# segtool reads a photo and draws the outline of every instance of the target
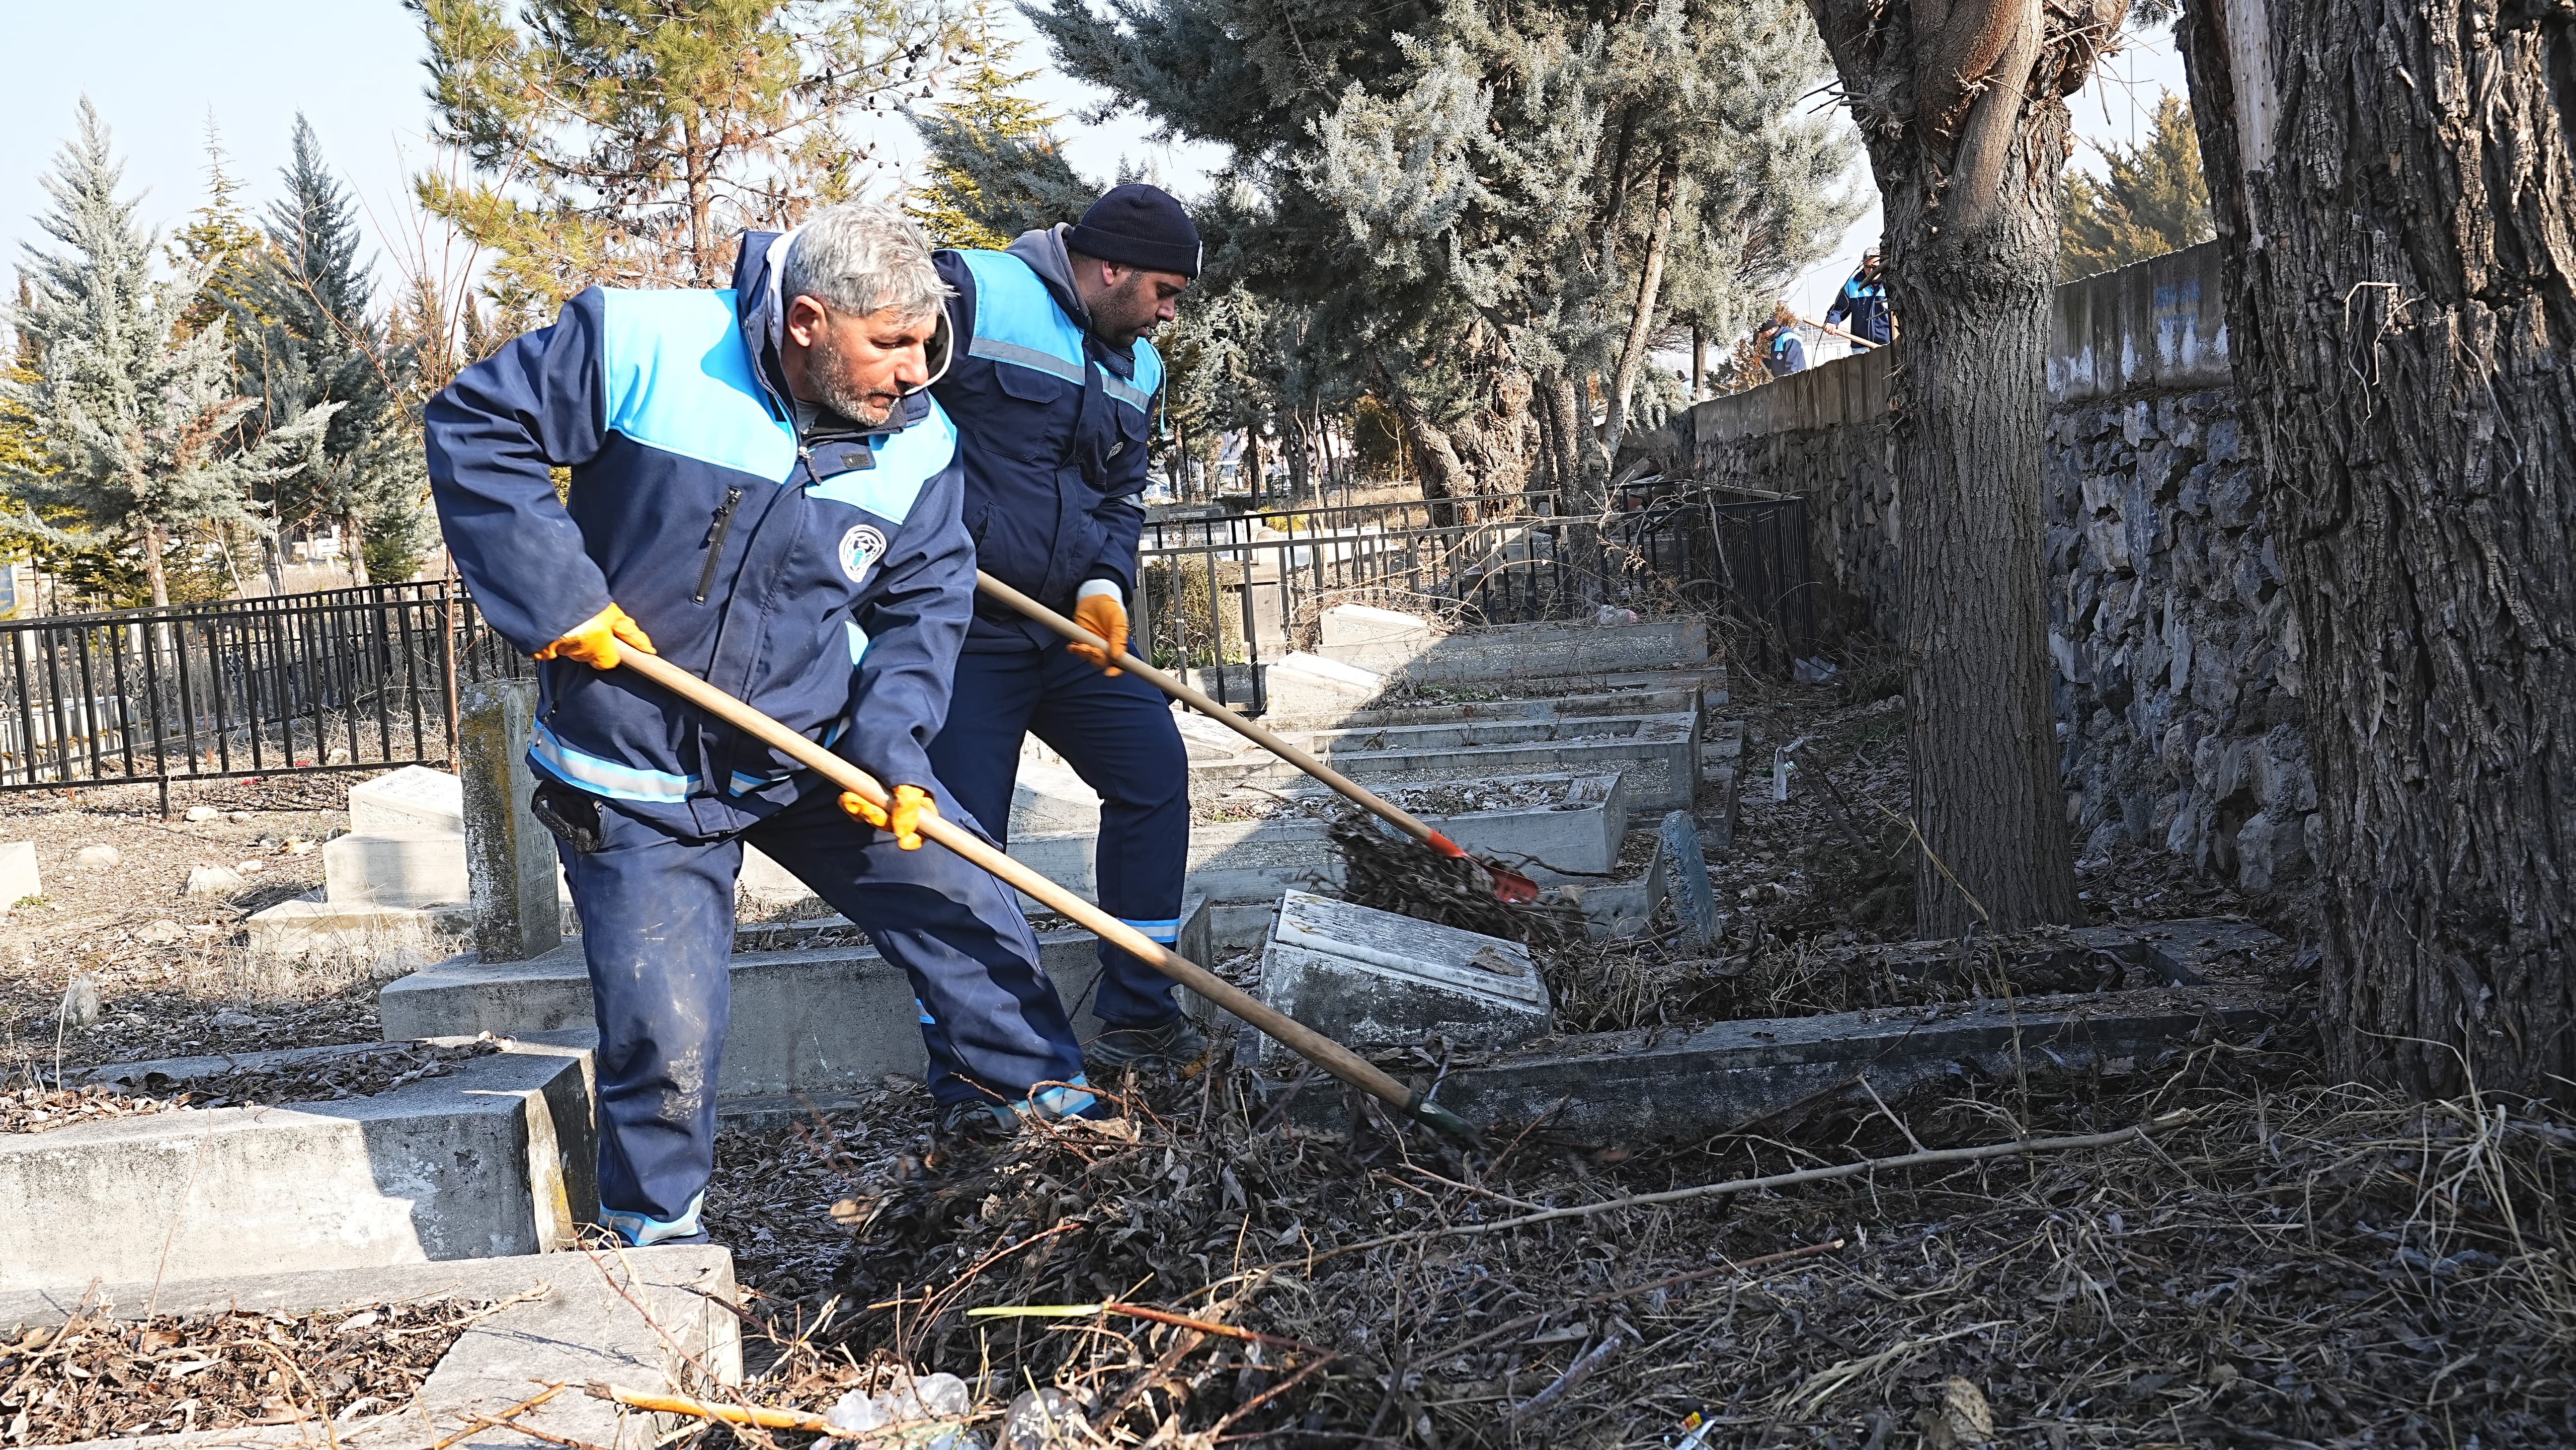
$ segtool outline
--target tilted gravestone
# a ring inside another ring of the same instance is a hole
[[[553,836],[528,809],[535,782],[525,757],[537,706],[538,687],[533,680],[492,680],[463,688],[459,729],[467,864],[472,903],[474,951],[481,962],[527,961],[555,949],[562,942],[557,879],[558,859]]]

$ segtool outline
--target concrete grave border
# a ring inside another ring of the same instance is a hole
[[[597,1202],[589,1052],[580,1046],[526,1040],[433,1077],[364,1099],[146,1115],[83,1123],[43,1133],[0,1136],[0,1291],[155,1277],[174,1283],[276,1262],[330,1270],[544,1252],[569,1245]],[[312,1060],[378,1048],[362,1045],[112,1065],[84,1075],[95,1083],[140,1082],[154,1070],[183,1081],[239,1067]]]
[[[699,1367],[720,1384],[738,1384],[743,1376],[740,1324],[733,1309],[737,1294],[730,1253],[721,1247],[664,1245],[649,1248],[251,1275],[178,1283],[122,1283],[96,1289],[0,1293],[0,1328],[62,1325],[86,1303],[106,1302],[118,1319],[238,1310],[296,1314],[433,1298],[520,1299],[466,1330],[426,1378],[414,1402],[401,1410],[330,1427],[307,1423],[75,1442],[76,1450],[171,1450],[337,1445],[342,1450],[422,1450],[463,1429],[470,1416],[495,1414],[558,1382],[567,1388],[519,1421],[554,1436],[611,1450],[649,1450],[676,1422],[623,1409],[584,1395],[582,1386],[600,1380],[639,1390],[705,1393]],[[528,1450],[529,1436],[487,1427],[460,1435],[449,1450]]]

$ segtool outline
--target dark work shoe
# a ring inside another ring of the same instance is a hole
[[[1185,1014],[1177,1014],[1163,1023],[1138,1026],[1106,1025],[1101,1034],[1083,1046],[1086,1071],[1103,1079],[1128,1068],[1182,1072],[1198,1065],[1209,1051],[1206,1038]]]

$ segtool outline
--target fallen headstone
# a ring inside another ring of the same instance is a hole
[[[1553,1021],[1549,992],[1526,948],[1517,943],[1297,891],[1284,893],[1262,964],[1260,995],[1268,1004],[1344,1045],[1365,1049],[1418,1042],[1437,1033],[1464,1047],[1496,1048],[1524,1043],[1549,1031]],[[1264,1039],[1264,1062],[1284,1063],[1289,1050]]]
[[[1666,860],[1665,890],[1687,939],[1695,948],[1704,949],[1717,937],[1721,919],[1715,905],[1699,829],[1692,815],[1681,810],[1666,814],[1660,827],[1659,846]]]

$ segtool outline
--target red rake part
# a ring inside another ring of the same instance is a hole
[[[1426,838],[1425,844],[1451,859],[1470,860],[1488,872],[1492,880],[1495,899],[1507,903],[1525,903],[1537,900],[1539,889],[1537,883],[1519,872],[1472,856],[1443,834],[1435,831]]]

